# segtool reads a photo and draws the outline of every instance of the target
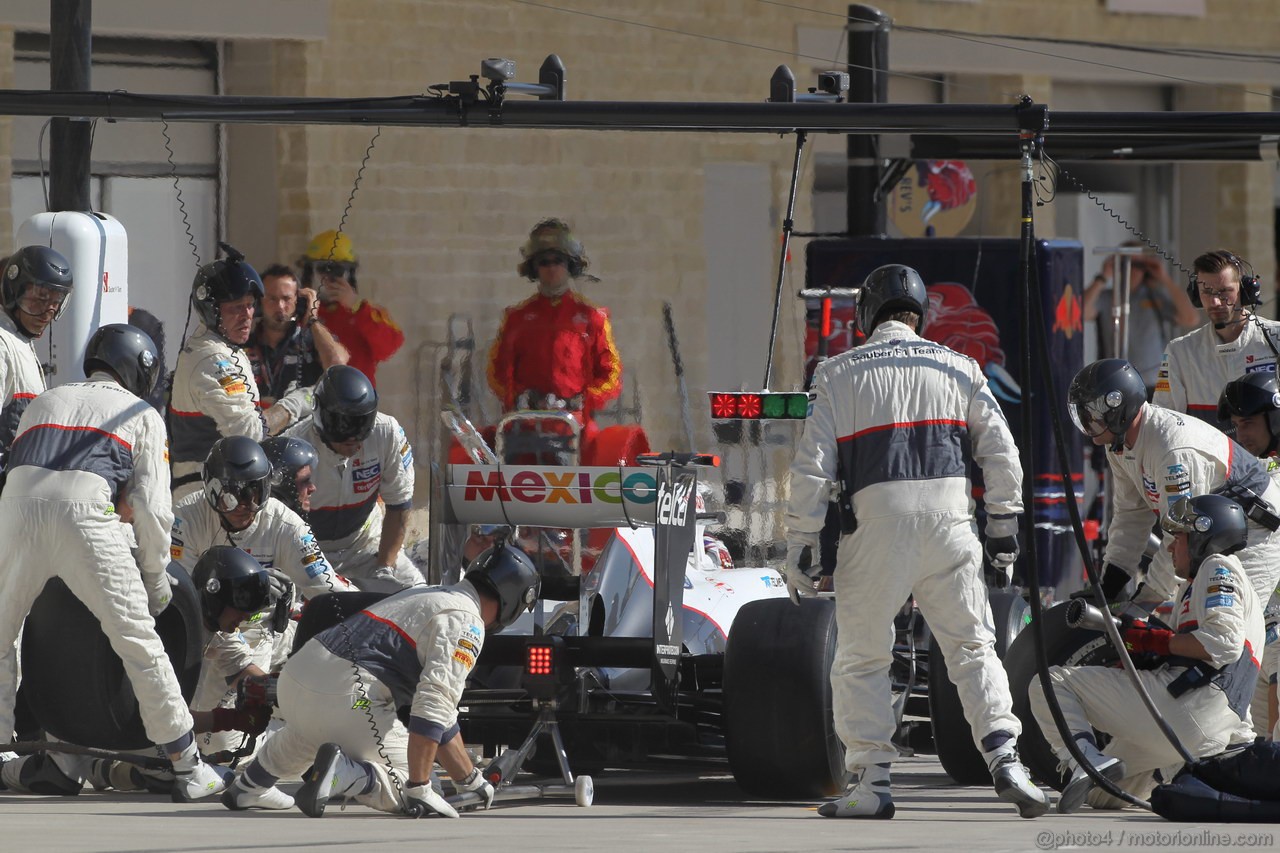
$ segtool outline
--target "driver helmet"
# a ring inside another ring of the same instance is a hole
[[[228,436],[215,442],[203,466],[202,475],[206,500],[218,512],[230,512],[243,505],[251,505],[260,509],[269,497],[268,483],[273,469],[263,448],[255,441],[245,436]]]
[[[152,393],[160,370],[159,355],[155,344],[145,332],[130,324],[108,324],[98,329],[91,337],[86,347],[82,367],[85,376],[91,376],[95,371],[104,370],[113,374],[124,388],[140,398],[145,398]]]
[[[877,268],[868,275],[863,283],[857,299],[857,320],[859,329],[866,335],[870,335],[878,324],[890,313],[907,310],[914,311],[920,315],[916,332],[922,334],[929,304],[927,290],[918,272],[910,267],[898,264],[889,264]]]
[[[261,441],[261,446],[271,466],[270,487],[272,496],[279,500],[299,514],[303,512],[298,491],[297,474],[301,469],[310,466],[314,472],[318,464],[318,456],[315,447],[304,439],[286,436],[274,436]]]
[[[1217,414],[1220,422],[1228,421],[1231,416],[1245,417],[1265,413],[1267,426],[1272,439],[1271,449],[1275,449],[1276,442],[1280,437],[1280,388],[1275,371],[1257,371],[1247,373],[1228,383],[1219,398]]]
[[[0,297],[4,310],[12,315],[26,290],[34,286],[41,286],[62,294],[63,298],[54,318],[59,319],[66,309],[73,286],[73,278],[70,263],[61,253],[49,247],[38,245],[32,245],[21,248],[7,259],[0,274]]]
[[[371,433],[377,416],[378,396],[374,386],[361,371],[348,365],[334,365],[325,370],[315,387],[313,417],[317,432],[323,441],[330,445],[352,440],[364,441]]]
[[[1068,411],[1073,422],[1079,431],[1091,438],[1099,436],[1105,431],[1111,432],[1116,438],[1112,448],[1116,453],[1123,442],[1125,434],[1147,400],[1147,388],[1141,377],[1127,360],[1112,358],[1093,362],[1078,372],[1072,381],[1068,393]]]
[[[541,577],[527,555],[514,546],[499,542],[476,557],[469,566],[464,578],[478,588],[498,600],[498,613],[495,625],[488,630],[493,633],[497,633],[509,626],[524,612],[532,610],[540,595]]]
[[[230,608],[252,614],[262,612],[272,605],[269,572],[253,557],[236,546],[216,545],[205,552],[197,562],[192,573],[192,580],[200,596],[202,620],[209,631],[218,631],[223,608]]]
[[[1161,519],[1161,527],[1168,533],[1186,533],[1193,577],[1204,559],[1215,554],[1230,555],[1243,549],[1247,543],[1247,518],[1240,504],[1223,495],[1210,494],[1193,497],[1184,497],[1176,501]]]

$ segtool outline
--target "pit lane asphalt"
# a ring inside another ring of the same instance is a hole
[[[968,853],[1057,849],[1222,850],[1227,847],[1280,848],[1280,832],[1265,826],[1172,824],[1146,812],[1102,813],[1087,808],[1072,817],[1051,813],[1037,820],[1022,820],[988,788],[954,786],[931,755],[903,759],[894,765],[895,818],[886,822],[825,819],[816,815],[815,803],[756,801],[741,793],[724,767],[651,771],[609,771],[595,776],[595,805],[584,810],[567,801],[526,802],[463,815],[460,820],[395,818],[354,804],[343,812],[332,806],[323,819],[310,819],[298,812],[230,812],[216,802],[175,804],[158,795],[86,791],[77,798],[24,796],[0,792],[0,850],[19,851],[312,851],[318,853],[344,849],[470,853],[534,851],[646,852],[873,850],[892,851],[946,850]],[[1252,844],[1237,837],[1249,834],[1270,836],[1270,843]]]

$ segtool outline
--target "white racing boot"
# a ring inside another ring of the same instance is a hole
[[[228,771],[213,766],[203,761],[198,752],[197,745],[193,741],[173,762],[174,779],[171,794],[173,802],[190,802],[222,793],[226,789]]]
[[[891,819],[896,811],[890,793],[890,764],[884,763],[862,769],[852,780],[847,790],[841,795],[821,805],[818,809],[818,814],[825,817]]]
[[[303,777],[304,784],[298,789],[295,799],[297,806],[310,817],[322,817],[329,799],[341,801],[363,793],[373,785],[373,780],[367,768],[360,762],[355,761],[344,755],[337,743],[325,743],[319,748],[312,767]]]
[[[1020,817],[1030,819],[1044,815],[1049,810],[1050,804],[1048,796],[1032,782],[1029,773],[1020,761],[1014,740],[984,755],[993,779],[995,791],[1000,798],[1017,806]]]
[[[268,810],[283,810],[291,808],[296,804],[293,798],[275,786],[258,787],[242,774],[228,786],[221,799],[222,805],[232,810],[241,810],[253,808]]]
[[[1057,810],[1063,814],[1072,814],[1082,806],[1090,792],[1095,789],[1096,785],[1085,769],[1072,758],[1068,758],[1065,763],[1072,770],[1072,774],[1058,801]],[[1126,771],[1124,763],[1121,759],[1107,755],[1099,750],[1095,744],[1081,737],[1077,742],[1083,756],[1103,777],[1112,782],[1118,782],[1125,777]]]

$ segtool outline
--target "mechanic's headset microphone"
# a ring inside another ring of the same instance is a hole
[[[1255,306],[1261,304],[1261,283],[1253,268],[1248,262],[1231,252],[1224,251],[1215,254],[1237,270],[1239,282],[1238,301],[1232,307],[1234,311],[1240,311],[1243,306]],[[1193,306],[1197,308],[1204,308],[1199,288],[1198,272],[1193,272],[1188,281],[1187,294]],[[1215,329],[1223,329],[1233,323],[1214,323]]]

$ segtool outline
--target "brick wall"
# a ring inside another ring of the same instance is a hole
[[[12,219],[11,200],[12,168],[12,146],[11,131],[12,119],[0,116],[0,256],[7,255],[14,247],[12,245],[15,225]],[[10,88],[14,86],[14,32],[12,28],[0,27],[0,88]]]

